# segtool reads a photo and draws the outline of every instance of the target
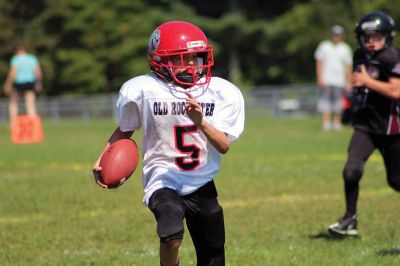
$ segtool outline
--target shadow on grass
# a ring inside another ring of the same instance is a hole
[[[396,247],[392,248],[379,250],[376,254],[379,256],[400,256],[400,247]]]
[[[335,241],[340,241],[350,239],[360,239],[360,237],[356,236],[348,237],[350,236],[344,236],[336,234],[331,233],[327,231],[321,231],[321,232],[314,234],[309,235],[309,238],[313,240],[318,240]]]

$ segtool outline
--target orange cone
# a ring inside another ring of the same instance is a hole
[[[25,144],[38,143],[43,141],[43,131],[42,126],[41,117],[37,115],[32,116],[30,115],[19,115],[12,121],[11,130],[11,142],[15,144]]]

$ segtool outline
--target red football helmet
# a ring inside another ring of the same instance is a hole
[[[201,85],[209,83],[211,76],[211,67],[214,65],[212,48],[208,43],[206,36],[201,29],[191,23],[180,21],[171,21],[160,25],[152,34],[148,43],[148,57],[151,70],[162,79],[170,82],[174,82],[179,85],[187,87],[197,85]]]

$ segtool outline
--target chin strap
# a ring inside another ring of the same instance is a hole
[[[188,83],[194,83],[193,76],[193,75],[183,72],[181,73],[176,74],[176,78],[180,81]]]
[[[193,74],[195,75],[185,72],[180,73],[176,74],[176,79],[183,82],[195,84],[196,82],[205,76],[205,74],[204,73],[200,74]]]
[[[158,71],[154,69],[151,69],[152,72],[158,77],[162,80],[163,80],[167,82],[173,82],[173,78],[169,72],[165,67],[162,67],[161,69],[162,73],[161,73]]]

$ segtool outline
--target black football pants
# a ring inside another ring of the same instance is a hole
[[[174,190],[167,188],[160,189],[154,192],[149,201],[149,208],[153,213],[157,221],[157,233],[161,241],[165,242],[174,239],[182,239],[184,230],[183,221],[185,217],[188,230],[189,230],[196,252],[198,266],[221,266],[225,265],[224,247],[225,236],[223,210],[219,204],[217,198],[217,193],[214,182],[212,181],[190,194],[183,196],[179,196]]]
[[[376,148],[378,149],[383,158],[386,171],[387,182],[393,189],[400,192],[400,135],[376,135],[361,131],[356,129],[353,133],[348,148],[348,158],[343,171],[343,176],[345,185],[346,205],[346,215],[349,216],[356,214],[356,210],[359,190],[359,182],[363,175],[365,163]]]

